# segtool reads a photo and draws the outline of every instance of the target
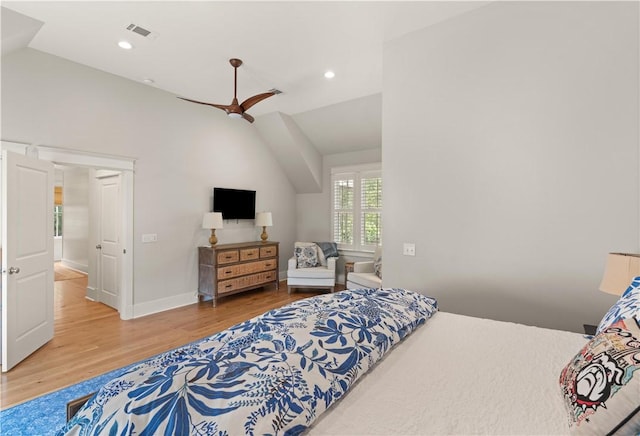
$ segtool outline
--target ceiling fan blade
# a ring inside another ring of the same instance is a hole
[[[252,123],[256,120],[252,116],[245,112],[242,115],[243,118],[251,123]]]
[[[231,107],[228,105],[222,105],[211,103],[203,102],[185,98],[181,97],[177,97],[180,99],[190,102],[199,104],[206,105],[214,107],[227,111]]]
[[[274,95],[276,94],[273,92],[267,92],[250,97],[244,101],[241,105],[242,109],[245,111],[247,110],[257,103],[265,99]]]

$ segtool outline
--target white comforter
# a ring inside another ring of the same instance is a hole
[[[581,334],[533,327],[439,312],[424,326],[405,339],[374,368],[338,403],[325,413],[307,433],[313,435],[442,435],[446,434],[535,435],[568,434],[568,426],[558,382],[561,370],[587,341]]]

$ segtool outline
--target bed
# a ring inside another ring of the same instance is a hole
[[[600,326],[598,335],[590,340],[583,335],[439,312],[436,300],[404,289],[357,289],[301,300],[135,366],[132,370],[106,384],[58,433],[63,434],[305,434],[316,435],[356,434],[566,434],[570,433],[599,434],[618,431],[622,434],[637,434],[640,428],[640,330],[637,321],[618,310],[608,314],[609,326]],[[608,359],[602,349],[613,344],[618,350]],[[591,368],[596,363],[603,369],[605,390],[599,373]]]

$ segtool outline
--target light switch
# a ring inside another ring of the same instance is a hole
[[[153,243],[157,242],[157,234],[143,234],[142,237],[142,242],[145,243]]]
[[[404,243],[403,246],[403,255],[408,256],[415,256],[415,244],[413,243]]]

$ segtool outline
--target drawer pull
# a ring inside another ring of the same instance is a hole
[[[225,288],[227,288],[227,289],[233,286],[233,284],[227,284],[226,283]]]
[[[223,273],[227,274],[232,274],[232,271],[228,270]]]

